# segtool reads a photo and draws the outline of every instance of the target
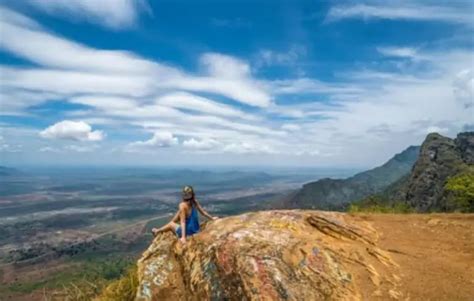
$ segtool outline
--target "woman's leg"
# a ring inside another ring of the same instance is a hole
[[[173,222],[169,222],[169,223],[157,229],[158,228],[154,228],[153,227],[152,232],[155,236],[160,233],[168,231],[176,232],[176,228],[179,226],[177,224]]]

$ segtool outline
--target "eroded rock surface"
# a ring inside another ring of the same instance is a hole
[[[388,252],[378,247],[377,243],[379,235],[371,223],[344,213],[319,211],[288,210],[264,211],[223,218],[206,224],[202,232],[189,239],[187,245],[183,247],[171,233],[158,235],[138,263],[139,285],[136,300],[389,300],[406,299],[400,289],[400,277],[399,268]]]

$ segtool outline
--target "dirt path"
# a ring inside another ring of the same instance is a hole
[[[378,246],[389,251],[394,261],[400,265],[401,277],[401,287],[411,300],[474,300],[474,214],[454,214],[355,214],[355,218],[371,222],[379,234]]]

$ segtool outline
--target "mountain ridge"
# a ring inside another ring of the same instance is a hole
[[[380,166],[374,168],[357,174],[351,177],[344,179],[336,179],[326,178],[304,184],[301,189],[296,192],[283,201],[282,207],[287,208],[321,209],[336,210],[344,209],[348,203],[382,191],[387,187],[409,173],[417,158],[420,146],[409,146],[407,149],[395,155],[389,160]]]

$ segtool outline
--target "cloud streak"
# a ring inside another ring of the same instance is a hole
[[[200,58],[204,74],[198,75],[183,72],[178,68],[161,63],[141,58],[129,52],[117,50],[102,50],[89,47],[49,32],[27,17],[2,7],[2,18],[0,22],[2,29],[2,38],[0,48],[41,66],[41,68],[31,68],[24,69],[8,67],[2,67],[2,81],[5,86],[66,94],[89,93],[102,93],[141,96],[157,94],[163,91],[175,89],[216,94],[224,96],[249,106],[264,107],[270,104],[271,98],[264,86],[251,76],[249,64],[242,60],[226,55],[214,53],[203,53]]]
[[[117,30],[132,27],[137,21],[140,12],[149,10],[146,0],[103,0],[99,1],[81,0],[51,0],[45,1],[29,0],[28,3],[32,6],[51,15],[58,15],[64,18],[82,19],[91,23],[99,24],[105,27]]]
[[[420,2],[411,2],[399,3],[395,5],[389,2],[388,3],[371,5],[367,4],[341,5],[331,7],[326,17],[326,22],[334,22],[346,19],[362,19],[366,20],[375,19],[401,20],[424,21],[436,21],[468,25],[472,26],[474,23],[472,16],[472,7],[463,7],[459,8],[444,6],[427,5]]]

